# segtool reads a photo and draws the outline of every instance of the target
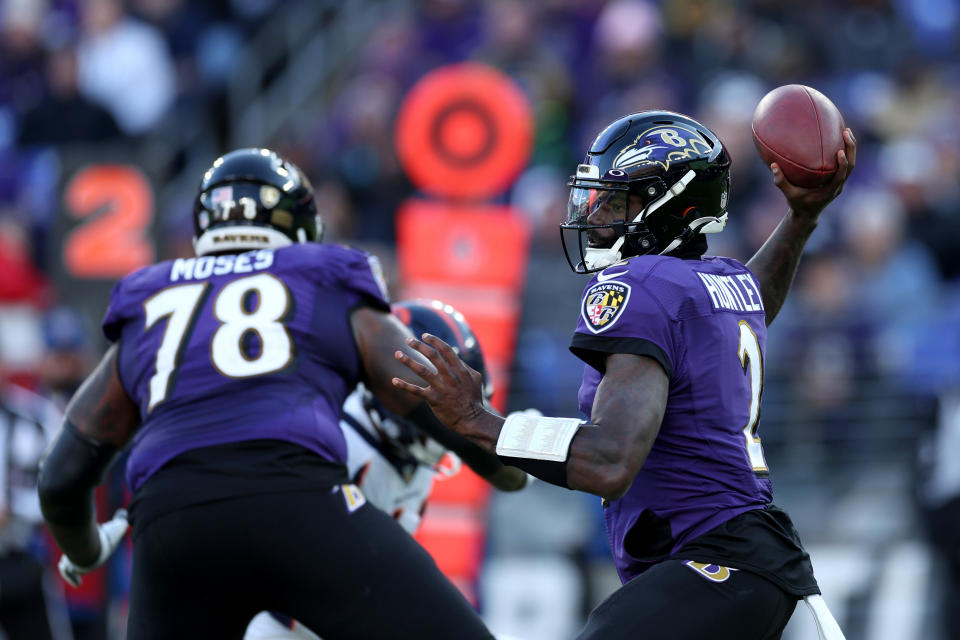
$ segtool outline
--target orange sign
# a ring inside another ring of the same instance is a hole
[[[473,62],[441,68],[427,75],[410,91],[399,112],[395,132],[397,152],[404,169],[417,187],[430,195],[457,200],[491,198],[503,192],[522,171],[528,160],[533,139],[533,119],[528,100],[516,84],[507,76],[490,67]]]
[[[492,404],[503,412],[506,406],[509,366],[512,361],[531,232],[527,219],[510,207],[479,202],[500,195],[525,168],[534,136],[531,110],[523,93],[509,77],[487,66],[470,63],[445,67],[428,74],[411,90],[399,113],[395,134],[398,155],[411,180],[432,199],[410,199],[397,212],[398,260],[403,298],[436,298],[462,311],[481,345],[486,366],[495,388]],[[456,476],[436,482],[416,538],[430,552],[440,569],[471,599],[482,564],[490,486],[465,466]]]
[[[520,314],[519,297],[524,281],[531,228],[528,221],[508,207],[497,205],[458,205],[417,199],[407,201],[397,213],[398,266],[403,298],[435,298],[452,305],[463,313],[480,343],[495,389],[493,403],[500,411],[505,409],[509,366],[513,356],[517,324]]]
[[[119,278],[142,266],[152,263],[155,257],[154,247],[148,235],[153,216],[153,194],[149,182],[136,167],[125,165],[92,165],[81,170],[72,179],[66,188],[64,201],[68,214],[86,221],[71,231],[65,241],[63,251],[65,266],[68,274],[77,278]]]

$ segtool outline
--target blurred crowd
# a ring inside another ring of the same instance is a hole
[[[529,97],[535,120],[535,144],[527,168],[499,199],[528,217],[535,231],[508,408],[538,407],[550,415],[574,415],[580,368],[566,349],[584,282],[566,271],[556,232],[564,213],[567,178],[600,128],[620,115],[653,107],[689,113],[717,132],[734,158],[728,231],[711,239],[711,252],[747,260],[784,214],[783,200],[754,150],[749,127],[753,109],[765,93],[780,84],[801,83],[815,87],[835,101],[858,140],[858,164],[843,194],[825,215],[810,244],[791,297],[770,333],[761,434],[790,501],[829,491],[841,498],[880,465],[903,481],[892,488],[908,513],[932,511],[960,495],[960,478],[934,444],[960,421],[942,408],[960,389],[960,157],[960,7],[955,0],[553,0],[432,0],[393,2],[365,1],[380,17],[356,29],[351,56],[300,62],[293,45],[262,77],[304,87],[310,96],[303,108],[254,144],[273,147],[296,162],[313,179],[329,238],[367,247],[390,262],[397,204],[416,193],[396,156],[393,128],[404,95],[425,73],[447,63],[482,61],[508,74]],[[194,142],[148,174],[162,183],[190,164],[189,153],[203,153],[202,165],[235,143],[237,105],[231,103],[230,85],[246,72],[241,62],[259,33],[292,12],[318,13],[320,22],[335,20],[340,3],[266,0],[0,0],[0,377],[53,398],[61,407],[102,347],[94,319],[63,306],[65,283],[50,276],[61,254],[53,233],[62,215],[63,154],[106,146],[141,150],[171,137],[186,114],[207,124]],[[575,567],[605,555],[595,505],[579,503],[561,514],[546,507],[556,495],[543,487],[493,505],[491,555],[528,552],[524,539],[569,558]],[[154,240],[161,259],[189,251],[191,192],[158,199]],[[801,533],[814,540],[860,533],[838,509],[843,499],[808,502],[826,527]],[[871,518],[870,535],[887,540],[923,533],[893,512]],[[518,507],[528,514],[526,527],[497,529]],[[539,519],[555,524],[531,533]],[[321,86],[302,69],[316,69]]]

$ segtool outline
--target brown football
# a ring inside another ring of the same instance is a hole
[[[845,127],[842,115],[835,105],[822,93],[806,85],[792,84],[776,88],[763,97],[754,111],[752,122],[752,133],[754,142],[765,164],[778,163],[786,179],[794,185],[807,188],[820,186],[830,181],[837,169],[837,152],[845,147],[842,134]]]

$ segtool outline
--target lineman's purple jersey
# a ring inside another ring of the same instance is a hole
[[[344,400],[359,378],[359,357],[349,323],[349,311],[360,304],[390,310],[376,259],[363,252],[334,244],[300,244],[280,249],[167,261],[136,271],[116,284],[102,327],[109,340],[120,340],[119,375],[126,391],[139,406],[143,424],[135,435],[127,465],[127,484],[134,492],[157,470],[176,455],[195,448],[254,439],[277,439],[301,445],[330,461],[346,462],[345,442],[338,422]]]
[[[765,506],[772,501],[771,484],[755,429],[758,417],[766,333],[764,312],[757,281],[744,265],[732,259],[716,257],[692,260],[642,255],[610,267],[596,275],[584,291],[579,322],[570,350],[587,362],[579,397],[580,411],[590,416],[605,353],[635,353],[656,358],[664,367],[670,379],[668,404],[658,435],[643,466],[626,495],[606,505],[605,516],[609,538],[620,577],[625,582],[692,539],[743,512]],[[653,521],[664,526],[658,540],[648,531],[630,531],[640,518],[638,529],[650,529]]]

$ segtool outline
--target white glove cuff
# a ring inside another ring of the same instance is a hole
[[[84,572],[89,572],[100,567],[107,561],[121,541],[128,528],[127,514],[125,510],[118,510],[113,519],[98,526],[98,533],[101,547],[100,552],[95,562],[88,566],[83,567],[76,565],[77,569]]]
[[[496,448],[496,453],[503,456],[562,462],[566,461],[571,441],[580,427],[586,424],[583,420],[575,418],[553,418],[526,414],[522,412],[510,413],[505,421],[499,435]]]

